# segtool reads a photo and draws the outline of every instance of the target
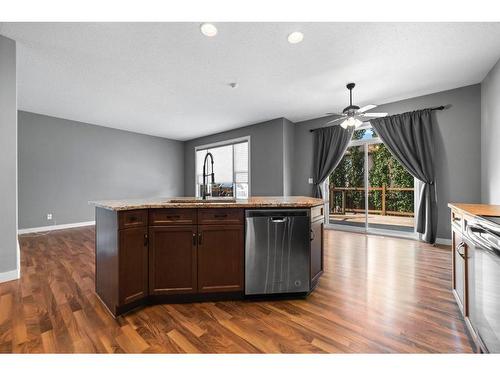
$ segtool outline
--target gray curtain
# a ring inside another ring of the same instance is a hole
[[[321,184],[337,166],[341,160],[350,142],[353,131],[353,127],[349,127],[348,129],[344,129],[340,126],[333,126],[329,127],[321,128],[314,131],[314,164],[313,168],[314,190],[315,197],[322,198]]]
[[[434,243],[436,239],[437,223],[437,207],[434,162],[433,126],[430,108],[416,111],[370,120],[371,125],[392,154],[414,177],[423,182],[420,194],[420,201],[417,212],[417,232],[422,233],[426,242]]]

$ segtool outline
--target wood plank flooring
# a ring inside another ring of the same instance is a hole
[[[115,320],[110,316],[94,294],[94,227],[58,231],[43,235],[20,235],[22,276],[20,280],[0,284],[0,353],[288,353],[377,353],[472,352],[464,324],[450,290],[451,254],[448,249],[434,247],[414,241],[335,231],[325,231],[325,272],[317,289],[306,299],[282,301],[251,302],[245,301],[162,305],[152,306],[137,310]]]

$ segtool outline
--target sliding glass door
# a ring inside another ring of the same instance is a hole
[[[328,196],[329,224],[345,229],[376,232],[378,231],[414,234],[415,180],[390,153],[374,131],[369,127],[365,127],[354,132],[352,140],[342,160],[329,177],[324,188]]]
[[[365,168],[364,145],[351,145],[347,150],[342,160],[338,166],[329,177],[329,214],[330,223],[364,228],[366,225],[365,200]]]

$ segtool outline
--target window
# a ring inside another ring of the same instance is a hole
[[[195,152],[196,188],[196,196],[200,196],[201,187],[203,183],[203,165],[206,154],[209,152],[213,155],[214,163],[214,180],[216,185],[221,189],[228,191],[233,191],[232,195],[239,199],[246,199],[249,195],[249,137],[238,139],[216,144],[196,147]],[[207,172],[211,173],[210,165]]]

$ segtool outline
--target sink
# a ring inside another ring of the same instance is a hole
[[[210,197],[204,200],[200,198],[183,198],[171,199],[167,202],[172,203],[235,203],[236,199],[232,197],[214,197],[210,198]]]

